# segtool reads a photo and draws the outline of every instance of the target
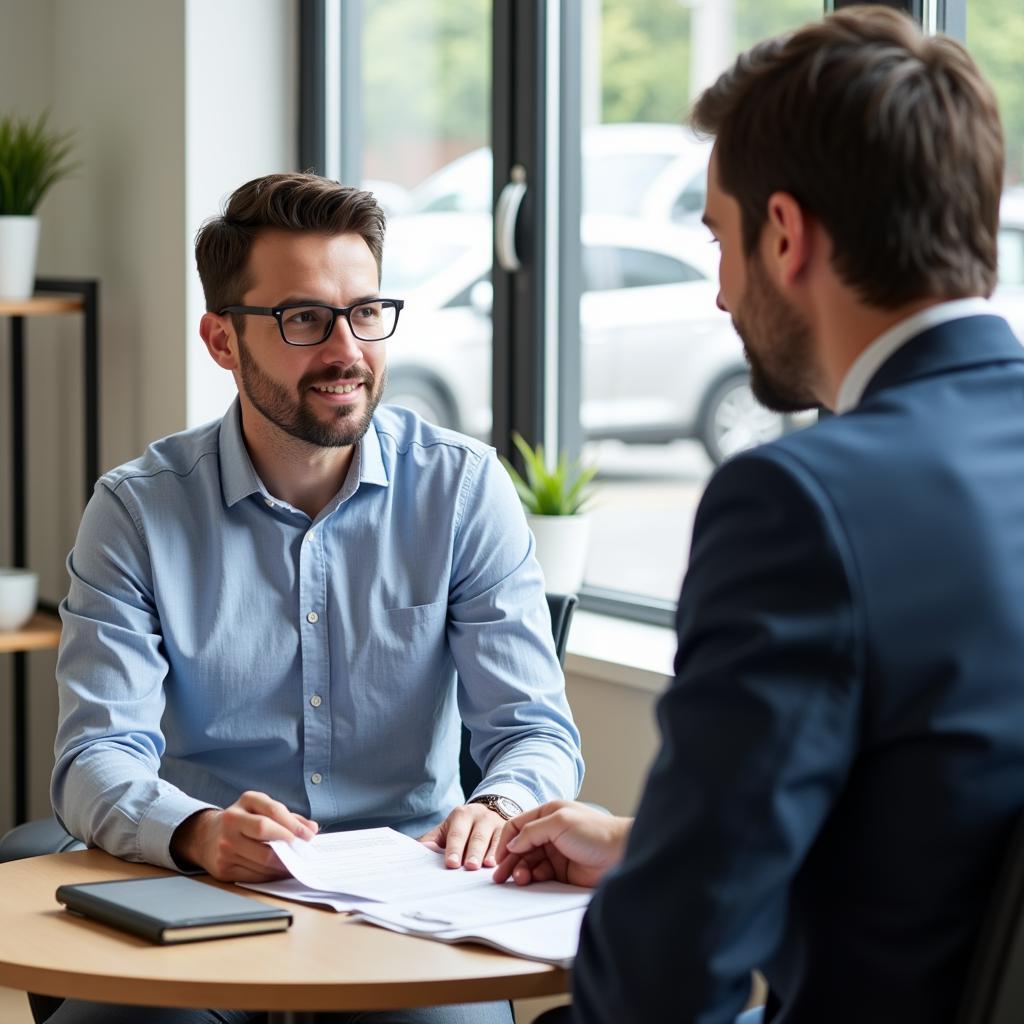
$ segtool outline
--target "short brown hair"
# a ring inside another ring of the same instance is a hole
[[[252,243],[261,231],[267,229],[315,232],[331,235],[357,233],[364,239],[376,261],[379,278],[382,262],[385,216],[372,193],[309,173],[270,174],[251,180],[237,189],[229,198],[222,215],[206,221],[197,234],[195,245],[196,260],[208,311],[216,312],[228,305],[237,304],[249,287],[248,262]]]
[[[910,17],[886,7],[862,5],[838,11],[796,32],[762,42],[739,57],[696,101],[691,120],[697,131],[715,136],[718,183],[740,204],[744,246],[750,256],[760,239],[771,193],[788,192],[825,227],[834,245],[834,266],[841,279],[871,305],[892,309],[919,298],[940,296],[950,298],[990,294],[997,280],[997,228],[1003,173],[1003,137],[994,93],[962,46],[946,36],[925,37]]]

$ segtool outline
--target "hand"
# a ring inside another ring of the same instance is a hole
[[[247,790],[235,803],[222,810],[205,809],[186,819],[174,832],[171,843],[171,853],[176,862],[193,864],[204,869],[215,878],[225,881],[263,881],[287,876],[287,872],[267,843],[272,840],[311,839],[319,829],[317,823],[291,811],[283,804],[260,792]]]
[[[633,819],[611,816],[576,802],[554,801],[528,811],[508,822],[503,830],[497,852],[498,865],[493,876],[495,882],[503,883],[510,877],[519,885],[554,880],[587,887],[594,887],[607,872],[621,861]]]
[[[445,867],[452,868],[463,866],[469,870],[477,870],[480,866],[492,867],[497,863],[496,852],[505,819],[494,811],[482,804],[467,804],[455,808],[444,822],[420,837],[419,841],[445,854]]]

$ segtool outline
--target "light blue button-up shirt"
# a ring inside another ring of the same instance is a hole
[[[246,789],[262,790],[329,829],[392,826],[414,836],[437,824],[464,799],[457,774],[461,716],[471,731],[473,756],[486,770],[477,791],[507,795],[524,807],[577,794],[583,771],[578,735],[566,702],[533,542],[512,485],[491,449],[461,435],[431,426],[403,409],[382,406],[356,450],[343,488],[315,519],[268,493],[247,455],[237,402],[221,421],[166,438],[98,482],[68,562],[70,590],[60,609],[64,626],[58,664],[60,711],[51,799],[70,832],[121,857],[174,867],[168,848],[176,826],[202,807],[230,805]]]

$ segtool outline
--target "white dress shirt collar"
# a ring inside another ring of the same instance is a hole
[[[867,346],[855,360],[842,381],[837,397],[834,412],[838,415],[852,410],[858,405],[868,384],[884,363],[899,349],[914,337],[926,330],[952,320],[979,315],[992,315],[993,311],[987,298],[973,297],[940,303],[929,307],[895,324]]]

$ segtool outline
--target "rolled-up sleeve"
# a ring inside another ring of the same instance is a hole
[[[563,674],[555,652],[542,573],[534,555],[534,542],[510,479],[492,452],[486,453],[464,481],[455,540],[449,608],[449,642],[458,672],[460,712],[471,734],[471,753],[485,776],[475,792],[506,795],[526,809],[552,799],[576,797],[584,772],[579,735],[566,699]]]
[[[159,778],[158,771],[165,744],[160,725],[165,705],[164,685],[168,668],[163,649],[160,623],[154,601],[150,562],[142,529],[118,495],[101,481],[86,509],[75,544],[67,562],[71,588],[60,608],[63,627],[57,670],[59,716],[50,799],[58,816],[70,833],[119,857],[176,868],[168,850],[174,829],[194,812],[208,806]]]

